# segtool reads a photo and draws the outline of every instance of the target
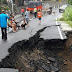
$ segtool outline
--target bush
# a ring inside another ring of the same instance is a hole
[[[6,8],[5,6],[5,10],[9,10],[9,9],[8,5]]]
[[[69,8],[68,6],[63,14],[63,17],[65,21],[72,21],[72,7],[69,6]]]
[[[72,5],[72,0],[67,0],[70,5]]]
[[[1,8],[0,6],[0,11],[2,10],[6,10],[4,11],[8,10],[6,11],[10,10],[8,6],[6,7],[2,6]]]
[[[68,25],[72,27],[72,7],[70,5],[69,8],[68,6],[63,14],[63,17],[58,20],[63,21],[64,21],[68,24],[70,24]]]
[[[0,4],[7,4],[7,0],[0,0]]]

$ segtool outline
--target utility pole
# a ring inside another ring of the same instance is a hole
[[[8,0],[9,3],[11,3],[12,13],[14,13],[13,6],[13,0]]]
[[[14,13],[13,6],[13,0],[11,0],[12,8],[12,13]]]

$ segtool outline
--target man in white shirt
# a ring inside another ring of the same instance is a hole
[[[28,8],[25,13],[25,16],[27,24],[29,23],[29,15]]]

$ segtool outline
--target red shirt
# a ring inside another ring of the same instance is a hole
[[[41,19],[42,12],[38,12],[37,14],[39,19],[40,17]]]
[[[21,9],[21,12],[24,12],[24,9]]]

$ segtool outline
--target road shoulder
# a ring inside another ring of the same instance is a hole
[[[72,31],[72,27],[71,27],[66,23],[63,21],[58,21],[58,24],[61,25],[62,30],[66,32],[71,31]],[[61,18],[63,16],[58,16],[57,19]]]

